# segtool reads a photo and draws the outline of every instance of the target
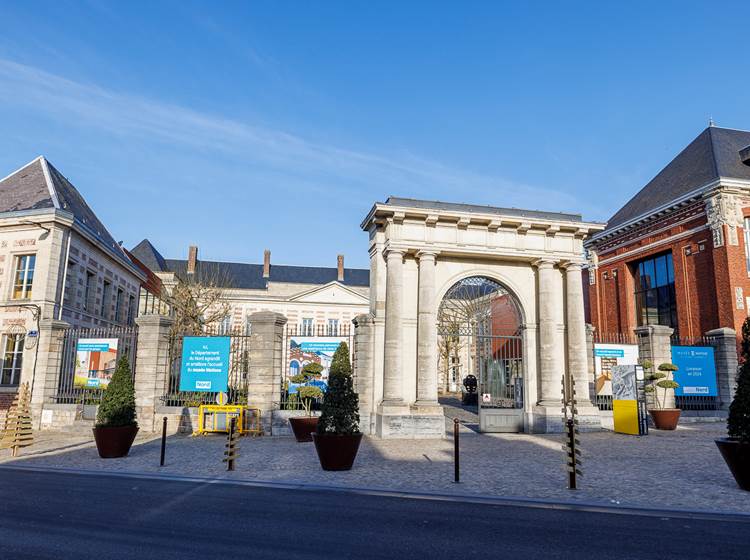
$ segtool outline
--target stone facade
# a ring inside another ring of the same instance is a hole
[[[513,295],[523,313],[524,430],[531,431],[555,431],[561,429],[561,382],[567,369],[578,379],[584,379],[587,373],[573,369],[586,367],[582,290],[577,286],[569,286],[570,281],[579,284],[583,238],[604,226],[584,222],[577,216],[518,211],[427,203],[393,198],[384,204],[376,204],[362,224],[370,239],[370,319],[356,321],[367,328],[366,341],[356,343],[358,351],[356,376],[359,383],[372,383],[372,396],[363,412],[371,420],[367,430],[382,437],[438,437],[443,435],[443,412],[437,404],[437,374],[436,323],[437,309],[445,293],[458,281],[477,275],[498,281]],[[599,412],[584,400],[579,408],[583,421],[596,425]],[[361,355],[362,348],[370,351],[367,357]]]

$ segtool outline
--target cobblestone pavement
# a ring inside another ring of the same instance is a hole
[[[461,433],[461,484],[453,483],[452,440],[379,440],[365,437],[353,471],[333,473],[320,470],[313,444],[298,444],[290,438],[244,438],[240,440],[240,453],[235,472],[227,473],[221,460],[226,439],[221,436],[195,437],[171,436],[167,445],[167,466],[159,468],[159,440],[151,436],[138,439],[129,456],[122,459],[99,459],[90,437],[42,433],[34,446],[23,450],[20,457],[11,459],[7,450],[0,451],[0,462],[7,464],[62,467],[106,471],[162,473],[249,480],[315,484],[406,491],[572,500],[601,503],[674,509],[693,509],[750,513],[750,493],[741,491],[735,484],[714,443],[714,439],[725,434],[724,423],[683,425],[675,432],[651,431],[649,436],[640,438],[605,432],[581,434],[584,474],[578,491],[567,490],[561,435],[495,434],[476,434],[464,426]]]

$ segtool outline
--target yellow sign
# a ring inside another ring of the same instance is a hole
[[[621,433],[635,435],[640,435],[638,416],[638,402],[635,400],[613,400],[613,411],[614,431]]]

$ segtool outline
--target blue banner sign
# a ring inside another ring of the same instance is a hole
[[[179,391],[218,392],[227,392],[230,346],[230,337],[184,337]]]
[[[673,363],[679,368],[674,374],[674,380],[681,386],[675,390],[675,396],[717,396],[716,374],[714,356],[714,349],[710,347],[682,346],[672,346],[671,350]]]

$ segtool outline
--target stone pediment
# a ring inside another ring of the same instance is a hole
[[[369,304],[369,299],[365,296],[355,291],[336,281],[296,294],[288,299],[290,301],[305,303],[320,303],[365,305]]]

